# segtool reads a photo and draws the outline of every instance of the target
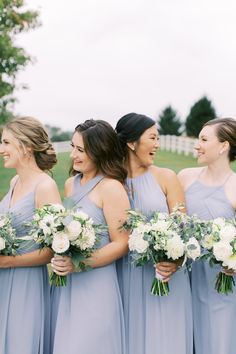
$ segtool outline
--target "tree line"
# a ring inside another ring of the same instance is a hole
[[[16,45],[16,38],[20,33],[25,32],[40,26],[39,17],[39,12],[25,9],[25,0],[0,0],[0,126],[13,117],[13,107],[16,100],[15,93],[17,89],[28,88],[23,84],[17,87],[16,83],[16,79],[18,72],[25,68],[29,63],[33,61],[32,57],[21,47]],[[208,120],[216,117],[216,112],[210,100],[205,96],[193,104],[184,123],[177,114],[177,111],[169,105],[161,112],[157,120],[159,126],[160,134],[167,135],[180,135],[184,133],[188,136],[197,137],[202,126]],[[58,127],[52,127],[48,126],[52,140],[57,141],[69,140],[71,132],[64,132]]]

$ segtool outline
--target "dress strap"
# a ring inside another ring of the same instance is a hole
[[[76,204],[80,202],[85,196],[89,194],[104,177],[105,176],[101,175],[96,176],[85,184],[83,185],[80,184],[81,178],[83,176],[79,175],[76,175],[74,179],[74,184],[73,199]]]

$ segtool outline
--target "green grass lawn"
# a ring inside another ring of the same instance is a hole
[[[193,167],[197,166],[196,160],[191,156],[185,156],[181,154],[173,153],[165,151],[158,151],[155,161],[155,164],[161,167],[165,167],[170,168],[177,172],[184,168],[189,167]],[[63,196],[64,181],[68,178],[68,172],[70,165],[69,153],[59,153],[58,156],[58,161],[57,165],[53,168],[53,176],[57,183],[61,194]],[[15,175],[15,169],[5,169],[3,166],[2,160],[0,157],[0,201],[6,193],[9,187],[9,183],[11,178]],[[236,172],[236,161],[232,165],[233,170]]]

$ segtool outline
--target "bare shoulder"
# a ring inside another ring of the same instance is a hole
[[[204,167],[195,167],[193,168],[186,168],[182,170],[178,173],[178,177],[180,181],[180,182],[184,188],[185,189],[198,177]]]
[[[112,194],[116,193],[120,193],[121,191],[125,191],[125,189],[122,183],[115,179],[105,177],[99,184],[98,187],[102,193],[112,193]]]
[[[59,192],[58,187],[54,179],[48,175],[45,174],[45,176],[38,184],[36,188],[35,195],[36,207],[41,207],[46,204],[53,203],[61,203],[61,200]]]
[[[175,179],[176,177],[176,173],[172,170],[168,168],[163,168],[155,166],[151,166],[150,169],[150,170],[154,176],[158,179],[169,180]]]
[[[57,189],[57,185],[54,179],[48,175],[45,174],[45,177],[38,183],[37,187],[37,191],[41,192],[51,188],[55,188],[56,187]]]

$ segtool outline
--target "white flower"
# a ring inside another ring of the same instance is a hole
[[[6,220],[4,218],[0,218],[0,228],[4,227],[6,223]]]
[[[152,224],[152,229],[155,231],[160,232],[164,232],[168,230],[169,226],[169,222],[164,220],[158,220],[158,221]]]
[[[63,253],[69,249],[70,243],[68,237],[65,233],[58,233],[54,235],[52,244],[52,248],[57,254]]]
[[[50,207],[52,207],[53,211],[58,212],[64,212],[65,210],[65,208],[60,204],[50,204]]]
[[[52,215],[45,215],[39,222],[39,229],[40,227],[43,231],[43,232],[45,235],[50,234],[54,231],[56,226],[55,223],[54,216]]]
[[[168,239],[167,241],[166,248],[168,258],[172,259],[174,260],[179,258],[182,256],[183,256],[185,248],[183,241],[181,239],[178,234],[174,233],[173,232],[173,237]]]
[[[68,239],[71,241],[73,241],[77,239],[82,230],[82,228],[80,222],[75,220],[72,220],[66,227],[66,231],[68,235]]]
[[[78,211],[78,210],[72,214],[74,215],[74,216],[84,221],[88,219],[89,218],[87,214],[82,211]]]
[[[137,236],[138,235],[132,233],[129,237],[129,239],[128,243],[130,251],[136,251],[138,253],[142,253],[146,252],[147,249],[149,245],[147,241],[142,238],[143,237]]]
[[[213,246],[213,253],[216,259],[216,260],[221,261],[225,261],[225,259],[226,259],[232,255],[232,251],[233,251],[231,246],[228,242],[224,241],[218,241],[220,242],[216,242]]]
[[[141,237],[145,234],[143,233],[147,233],[153,228],[150,225],[146,224],[142,224],[144,223],[140,224],[133,230],[134,234],[135,234],[139,237]]]
[[[193,237],[191,237],[188,242],[187,241],[185,248],[186,246],[186,253],[187,257],[192,259],[195,260],[200,256],[201,252],[200,246],[198,241]]]
[[[87,227],[83,229],[81,234],[79,238],[78,238],[72,243],[74,244],[80,248],[81,250],[85,250],[89,248],[92,248],[94,245],[96,238],[94,229],[91,227]]]
[[[218,231],[225,226],[225,220],[223,218],[217,217],[219,218],[214,219],[212,223],[212,228],[213,232],[217,232]]]
[[[212,249],[213,246],[215,242],[213,234],[210,234],[206,235],[203,239],[201,243],[203,247],[209,250]]]
[[[223,265],[224,266],[229,267],[227,268],[232,269],[236,271],[236,255],[231,255],[231,256],[224,260]]]
[[[4,249],[5,249],[6,246],[5,241],[1,236],[0,239],[0,251]]]
[[[236,228],[231,224],[226,224],[225,226],[221,228],[219,233],[221,240],[224,240],[230,242],[235,238],[236,238]]]

